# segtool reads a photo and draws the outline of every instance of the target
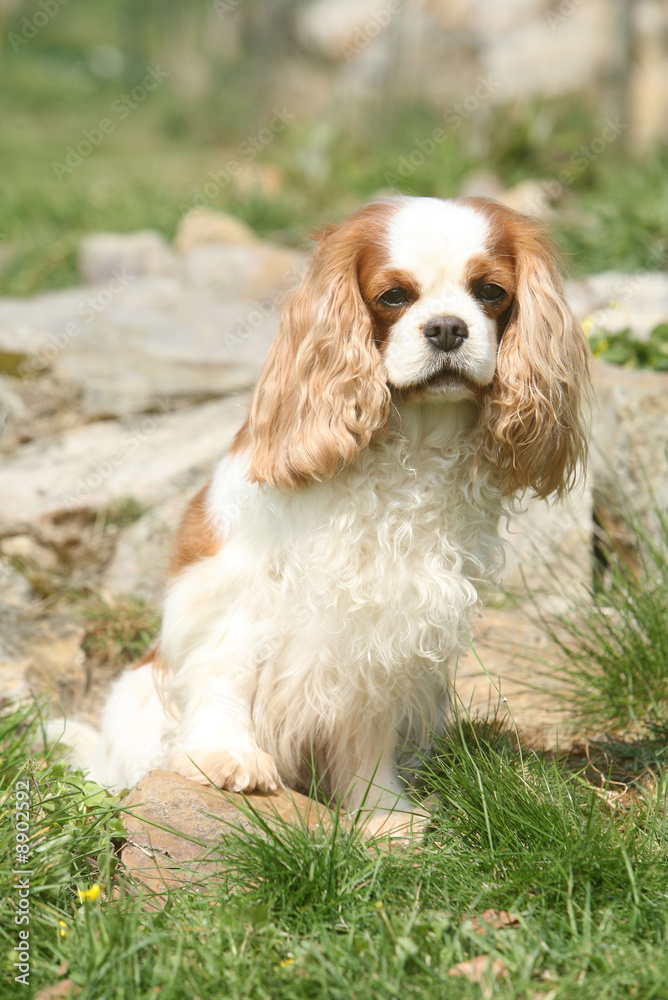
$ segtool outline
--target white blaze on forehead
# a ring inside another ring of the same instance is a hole
[[[391,266],[412,272],[425,290],[440,282],[461,284],[469,258],[482,252],[487,248],[490,228],[486,218],[469,206],[433,198],[407,198],[390,222],[388,230],[388,246]]]

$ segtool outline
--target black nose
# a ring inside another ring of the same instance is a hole
[[[468,336],[468,328],[465,322],[456,316],[448,315],[440,315],[432,318],[425,323],[423,333],[437,349],[446,352],[452,351],[459,347]]]

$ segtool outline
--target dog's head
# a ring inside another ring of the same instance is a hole
[[[477,429],[480,452],[494,463],[500,483],[508,494],[531,487],[539,497],[562,493],[571,483],[586,449],[580,404],[589,387],[589,357],[586,339],[565,300],[555,250],[539,224],[495,203],[477,199],[397,198],[369,205],[320,235],[302,283],[287,305],[253,400],[250,424],[252,445],[251,478],[287,489],[330,476],[356,456],[385,425],[393,398],[450,405],[472,398],[479,406]]]

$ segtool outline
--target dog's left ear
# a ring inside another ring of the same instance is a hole
[[[359,288],[356,269],[361,239],[369,240],[361,214],[322,233],[301,284],[284,309],[279,328],[259,381],[252,404],[250,426],[252,444],[250,480],[282,488],[294,488],[306,482],[333,477],[341,466],[353,460],[387,419],[390,395],[376,344],[371,319]]]
[[[591,394],[591,362],[587,339],[566,301],[557,262],[559,256],[538,226],[523,218],[520,235],[516,239],[517,290],[515,304],[498,351],[496,373],[481,415],[481,451],[495,464],[507,494],[530,488],[538,497],[561,496],[575,483],[580,465],[586,460],[587,446],[585,403]]]

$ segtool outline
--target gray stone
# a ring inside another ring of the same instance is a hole
[[[189,410],[139,417],[122,422],[105,421],[80,427],[50,439],[35,441],[16,450],[4,464],[2,518],[11,525],[34,522],[38,518],[68,510],[105,508],[113,501],[128,496],[153,504],[172,495],[177,478],[199,466],[211,467],[229,446],[244,418],[246,399],[239,397],[205,404]]]
[[[580,321],[590,317],[594,329],[613,333],[629,328],[637,339],[646,339],[652,330],[661,323],[668,323],[668,274],[661,271],[643,271],[630,274],[608,272],[592,275],[578,281],[566,283],[568,298]]]
[[[58,559],[55,553],[50,549],[36,541],[32,536],[25,534],[20,534],[4,538],[0,544],[0,551],[5,555],[17,558],[27,563],[47,571],[54,570],[58,564]]]
[[[279,303],[285,290],[295,286],[304,268],[305,255],[297,251],[269,244],[258,243],[247,245],[213,245],[197,246],[184,255],[184,263],[186,278],[193,286],[205,288],[232,299],[236,298],[269,300],[265,305]]]
[[[85,289],[39,296],[30,300],[0,300],[0,340],[27,353],[26,369],[36,372],[48,368],[56,379],[84,388],[82,406],[85,417],[122,416],[155,408],[168,397],[197,399],[225,395],[254,385],[278,325],[275,296],[249,301],[239,298],[222,298],[210,290],[165,277],[136,278],[111,293],[110,289]]]
[[[0,563],[0,696],[16,702],[29,696],[30,692],[27,673],[31,663],[29,653],[24,644],[20,642],[18,635],[19,624],[26,613],[34,613],[35,607],[31,588],[27,581],[3,559]]]
[[[370,41],[379,34],[384,26],[382,17],[378,19],[378,12],[381,8],[376,0],[316,0],[299,8],[295,20],[296,30],[301,43],[310,50],[335,62],[343,61],[350,53],[362,51],[367,45],[361,44],[365,39],[365,30],[371,25]]]
[[[577,595],[584,596],[592,583],[592,553],[593,507],[591,480],[585,485],[581,484],[565,500],[549,502],[533,498],[522,501],[523,512],[512,515],[507,525],[503,518],[499,524],[499,533],[505,544],[506,564],[503,576],[504,588],[524,595],[526,587],[543,609],[554,611],[564,606]]]
[[[62,349],[61,344],[67,343],[73,338],[64,332],[68,324],[78,318],[87,307],[87,300],[91,293],[89,288],[77,288],[45,293],[29,298],[19,298],[7,297],[0,299],[0,351],[19,352],[29,358],[49,346],[44,358],[40,360],[40,368],[46,367],[50,360],[49,355]]]
[[[668,373],[633,370],[597,361],[595,365],[595,381],[598,404],[594,412],[591,455],[596,506],[604,516],[616,518],[617,507],[634,512],[646,530],[656,539],[660,537],[657,511],[668,511]],[[628,530],[616,523],[623,536],[628,534]]]
[[[497,716],[500,721],[518,729],[522,739],[540,747],[567,749],[574,730],[572,717],[569,713],[568,692],[562,676],[554,669],[555,655],[544,624],[528,604],[508,608],[483,607],[481,618],[475,623],[471,650],[460,656],[454,677],[454,689],[460,710],[473,718]]]
[[[0,376],[0,436],[3,432],[6,422],[10,421],[14,422],[22,419],[27,416],[27,408],[9,379]]]
[[[32,606],[34,597],[33,590],[29,582],[22,574],[12,567],[7,558],[0,559],[0,603],[5,608],[23,609]]]
[[[111,562],[105,572],[103,582],[105,587],[114,592],[138,597],[153,605],[159,606],[163,596],[166,577],[174,535],[189,499],[204,483],[204,477],[184,494],[180,494],[147,512],[133,524],[123,531]]]
[[[50,696],[53,705],[68,713],[83,695],[87,683],[84,654],[81,649],[85,629],[80,624],[63,615],[44,615],[27,580],[9,565],[6,559],[0,559],[0,695],[14,701],[42,694]]]
[[[179,265],[177,256],[164,236],[152,229],[130,233],[95,233],[84,236],[79,246],[79,270],[82,280],[89,285],[104,285],[121,275],[130,275],[134,277],[156,275],[172,276],[178,273]]]

